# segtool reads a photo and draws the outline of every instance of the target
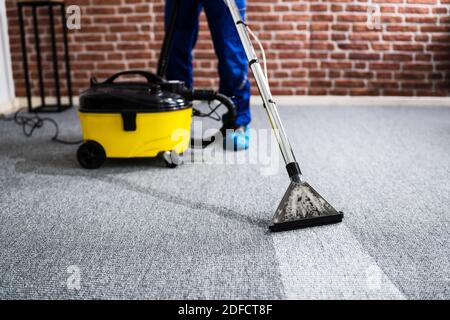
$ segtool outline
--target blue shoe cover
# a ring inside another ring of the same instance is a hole
[[[246,150],[249,148],[250,142],[250,130],[249,126],[244,126],[246,127],[241,127],[233,131],[234,130],[228,130],[224,139],[224,149],[234,151],[239,151]]]

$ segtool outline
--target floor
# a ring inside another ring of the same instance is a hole
[[[49,126],[28,139],[23,136],[20,128],[9,122],[0,122],[0,299],[116,299],[432,299],[449,299],[450,293],[450,108],[429,106],[366,106],[358,99],[349,104],[322,103],[318,106],[303,100],[300,107],[291,99],[280,102],[280,112],[307,180],[336,208],[345,212],[344,222],[336,225],[272,234],[267,229],[275,209],[289,183],[275,145],[271,143],[257,160],[223,164],[196,159],[187,154],[188,163],[174,170],[166,169],[160,160],[110,160],[98,171],[87,171],[80,168],[75,159],[76,147],[56,144],[48,140],[53,131]],[[80,137],[78,121],[74,110],[57,116],[64,138],[75,139]],[[267,128],[268,123],[260,103],[254,103],[254,128]],[[209,154],[221,155],[219,143],[209,149]],[[239,155],[258,154],[255,140],[250,152]]]

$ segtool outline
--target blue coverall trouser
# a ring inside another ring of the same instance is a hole
[[[246,126],[251,122],[250,102],[250,84],[248,78],[248,63],[244,49],[241,43],[230,12],[223,0],[181,0],[180,8],[175,29],[172,48],[170,53],[166,77],[170,80],[183,80],[188,87],[192,89],[193,79],[192,51],[197,41],[199,29],[199,16],[203,7],[206,15],[219,64],[218,69],[220,80],[219,92],[232,98],[236,105],[238,114],[235,125],[240,126]],[[166,0],[166,7],[165,20],[167,26],[170,20],[174,0]],[[245,14],[246,0],[237,0],[236,2],[244,18]]]

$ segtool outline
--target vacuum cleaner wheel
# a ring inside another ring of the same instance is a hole
[[[78,161],[83,168],[88,169],[97,169],[102,166],[106,159],[106,154],[104,149],[101,144],[95,141],[87,141],[80,146],[77,152],[77,157]]]
[[[181,154],[179,154],[174,151],[167,151],[163,153],[163,158],[165,163],[168,168],[176,168],[183,163],[183,155]]]

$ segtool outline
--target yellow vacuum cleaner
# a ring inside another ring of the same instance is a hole
[[[80,105],[79,114],[84,142],[78,149],[77,158],[82,167],[89,169],[98,169],[107,158],[131,158],[154,157],[162,154],[167,166],[173,169],[182,163],[182,155],[188,148],[190,144],[190,130],[193,116],[205,117],[212,114],[205,114],[193,108],[193,100],[215,101],[219,102],[214,111],[221,105],[225,105],[229,111],[223,117],[224,124],[221,130],[232,129],[236,112],[232,100],[212,90],[188,90],[181,81],[167,81],[160,77],[149,72],[136,70],[132,70],[115,74],[103,83],[98,83],[94,77],[91,81],[91,87],[80,95]],[[122,76],[139,76],[147,81],[118,81]]]

